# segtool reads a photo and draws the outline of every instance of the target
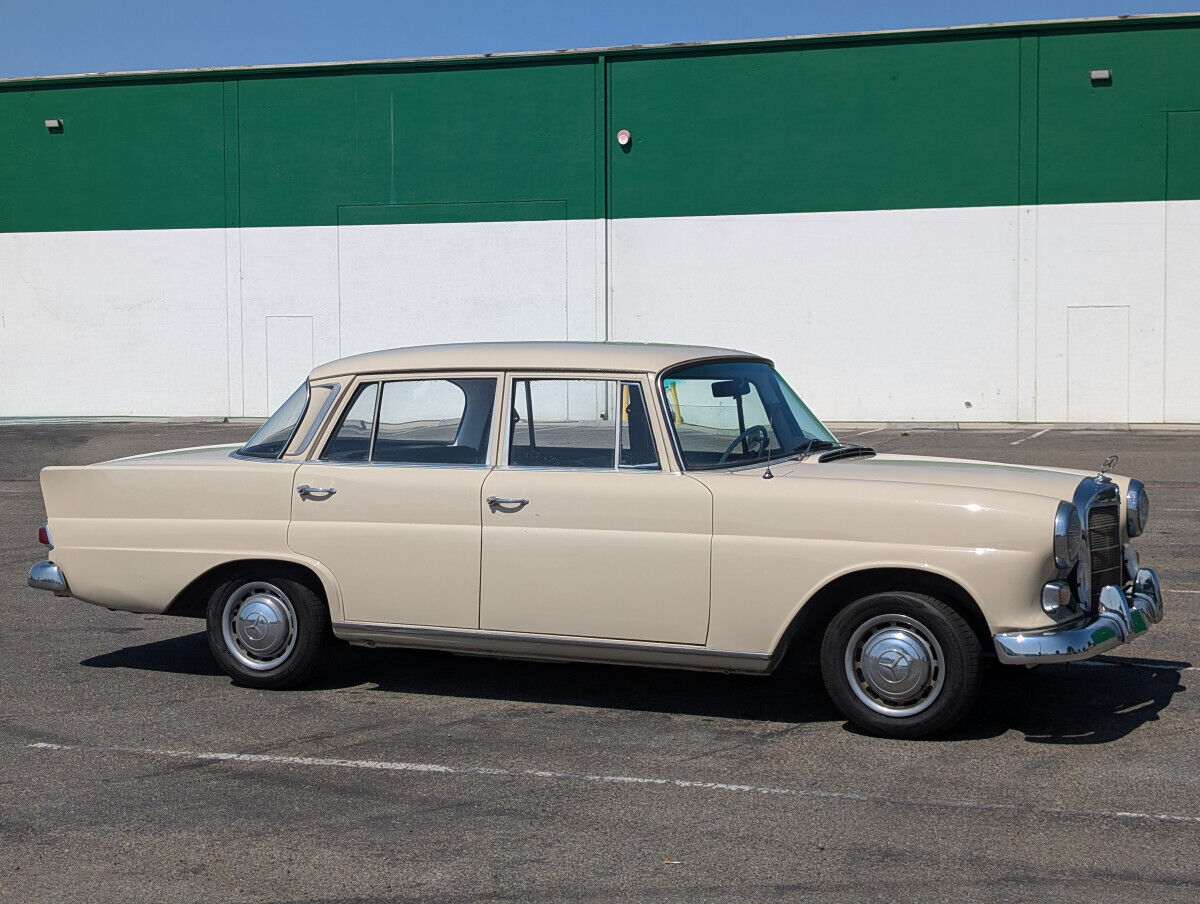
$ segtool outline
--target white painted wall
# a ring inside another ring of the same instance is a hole
[[[227,377],[230,353],[227,319],[225,238],[222,230],[176,230],[39,233],[0,233],[0,416],[143,415],[226,415],[231,409]]]
[[[772,357],[819,415],[829,420],[1200,422],[1200,201],[616,220],[608,224],[607,256],[604,220],[250,229],[0,234],[0,416],[143,415],[265,415],[315,363],[376,347],[477,339],[604,339],[691,342],[743,347]]]
[[[613,268],[613,338],[732,345],[771,357],[817,415],[832,420],[1015,420],[1017,416],[1017,212],[1015,208],[946,209],[617,220],[611,225]]]

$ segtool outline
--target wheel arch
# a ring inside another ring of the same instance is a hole
[[[268,556],[228,560],[210,568],[195,578],[175,596],[165,610],[163,614],[183,617],[204,618],[209,597],[217,587],[231,576],[249,568],[264,567],[291,573],[294,577],[311,586],[322,598],[330,610],[330,618],[336,621],[340,616],[341,602],[337,585],[331,574],[318,564]]]
[[[776,645],[772,658],[779,664],[785,660],[816,661],[819,646],[826,627],[842,606],[869,593],[891,590],[923,593],[942,600],[961,614],[978,638],[982,649],[989,652],[992,648],[991,632],[982,611],[972,594],[956,580],[941,573],[910,567],[875,567],[846,573],[830,580],[817,591],[798,609]]]

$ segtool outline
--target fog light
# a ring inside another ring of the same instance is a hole
[[[1125,577],[1127,581],[1132,581],[1136,578],[1137,574],[1140,569],[1140,558],[1135,547],[1131,544],[1126,543],[1123,548],[1123,557],[1125,572]]]
[[[1057,619],[1062,618],[1070,614],[1071,600],[1071,590],[1068,582],[1055,580],[1045,584],[1041,595],[1041,605],[1046,614]]]

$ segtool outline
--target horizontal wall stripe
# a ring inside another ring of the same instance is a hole
[[[1200,110],[1200,25],[1185,18],[865,37],[844,41],[788,42],[457,64],[177,76],[137,81],[118,78],[0,84],[0,232],[336,225],[345,207],[424,205],[425,216],[461,217],[461,205],[562,200],[568,219],[629,218],[1200,199],[1200,161],[1188,112]],[[560,216],[532,203],[518,217]],[[1111,83],[1091,84],[1093,69],[1111,69]],[[618,129],[632,132],[630,145],[616,145]],[[46,119],[63,119],[62,132],[47,131]]]
[[[567,203],[564,199],[539,201],[460,203],[417,203],[411,204],[343,206],[338,208],[338,226],[451,223],[485,223],[554,220],[567,219]]]

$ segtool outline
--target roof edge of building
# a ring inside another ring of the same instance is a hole
[[[535,62],[614,55],[631,56],[669,52],[683,53],[710,50],[759,49],[864,40],[877,41],[982,35],[1018,31],[1100,28],[1117,25],[1200,24],[1200,11],[992,23],[810,34],[746,39],[626,45],[565,49],[335,61],[182,68],[178,69],[112,71],[9,77],[0,78],[0,88],[105,80],[140,80],[285,74],[315,74],[378,68],[484,64],[492,62]]]

